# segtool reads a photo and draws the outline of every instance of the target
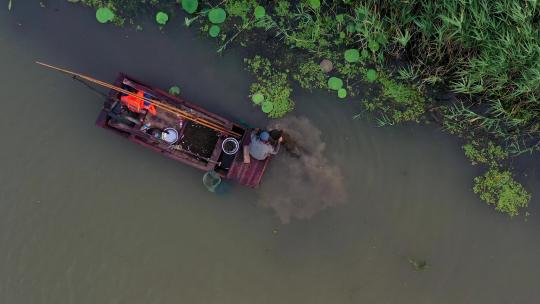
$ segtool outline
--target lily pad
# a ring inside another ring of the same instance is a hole
[[[315,9],[319,9],[320,7],[320,0],[309,0],[309,4],[311,7],[311,8]]]
[[[220,24],[224,22],[226,18],[226,11],[221,8],[214,8],[210,10],[208,14],[209,21],[215,24]]]
[[[209,36],[214,38],[218,36],[220,32],[220,27],[217,25],[212,25],[209,29]]]
[[[113,20],[115,15],[111,9],[104,7],[100,8],[96,11],[96,19],[101,23],[106,23]]]
[[[366,73],[366,78],[369,82],[373,82],[374,81],[378,78],[378,74],[377,74],[376,70],[372,69],[369,69]]]
[[[167,14],[165,12],[161,12],[161,11],[157,13],[155,18],[157,23],[163,25],[165,25],[167,22],[169,18]]]
[[[265,8],[261,6],[257,6],[254,11],[255,18],[258,19],[263,18],[266,14]]]
[[[265,99],[263,94],[259,93],[254,93],[256,94],[253,94],[251,98],[253,102],[253,103],[257,104],[261,104],[264,100]]]
[[[328,87],[333,90],[339,90],[343,85],[343,81],[339,78],[335,77],[331,77],[328,81]]]
[[[182,0],[181,3],[182,8],[187,12],[187,13],[192,14],[197,10],[198,6],[198,0]]]
[[[373,52],[377,52],[380,48],[380,46],[378,42],[374,40],[371,40],[368,44],[369,49]]]
[[[365,49],[364,48],[361,52],[361,56],[364,60],[365,59],[369,57],[369,52]]]
[[[344,56],[346,61],[351,63],[356,62],[358,62],[360,58],[360,54],[358,50],[356,49],[349,49],[345,51]]]
[[[169,94],[174,95],[179,95],[180,93],[180,88],[177,86],[171,86],[173,87],[169,88]]]
[[[338,91],[338,97],[342,99],[346,97],[347,95],[347,93],[346,89],[342,88],[341,87]]]
[[[262,103],[262,107],[261,108],[263,112],[268,114],[269,113],[274,109],[274,107],[273,103],[269,101],[266,101]]]

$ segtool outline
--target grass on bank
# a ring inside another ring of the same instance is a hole
[[[196,24],[217,41],[220,52],[233,45],[246,46],[253,54],[246,62],[257,78],[251,89],[252,100],[261,102],[261,108],[272,117],[279,117],[293,108],[290,92],[290,81],[297,81],[301,87],[308,89],[323,89],[352,101],[364,93],[362,88],[371,83],[375,89],[360,106],[375,114],[380,125],[392,125],[406,121],[424,121],[426,109],[442,118],[440,122],[446,130],[469,141],[476,150],[490,149],[490,143],[495,143],[509,157],[538,150],[540,146],[539,98],[540,88],[539,4],[532,0],[485,0],[403,1],[399,0],[285,1],[226,0],[222,1],[198,1],[195,9],[186,10],[186,1],[80,0],[94,7],[107,7],[115,13],[117,20],[124,20],[148,9],[166,11],[173,17],[181,6],[188,14],[185,25]],[[474,191],[489,204],[495,204],[498,210],[514,215],[529,201],[530,195],[511,177],[508,164],[499,158],[486,165],[488,172],[475,180]],[[437,92],[450,90],[458,98],[452,103],[437,99]],[[218,24],[208,14],[216,9],[220,10]],[[466,153],[480,163],[481,158],[466,148]],[[436,94],[433,102],[424,97],[428,91]]]

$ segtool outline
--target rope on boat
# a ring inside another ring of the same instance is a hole
[[[72,79],[79,82],[95,93],[99,96],[101,97],[108,98],[108,95],[104,93],[89,85],[88,83],[74,75],[73,77],[72,75]]]

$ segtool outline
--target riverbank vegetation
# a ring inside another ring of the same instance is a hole
[[[445,130],[462,138],[467,142],[463,149],[471,161],[486,168],[486,173],[475,179],[473,189],[484,201],[513,216],[529,203],[530,195],[513,177],[510,158],[540,150],[540,28],[540,6],[536,0],[447,0],[443,1],[359,0],[326,1],[322,0],[273,1],[239,0],[202,1],[192,0],[167,1],[149,0],[80,0],[83,4],[110,10],[114,17],[107,13],[100,19],[122,24],[140,14],[151,12],[161,27],[172,17],[182,16],[185,25],[198,28],[202,35],[215,40],[220,53],[233,46],[247,47],[250,57],[246,59],[247,69],[254,73],[257,80],[251,87],[250,100],[272,118],[280,117],[295,108],[291,96],[291,84],[310,90],[322,89],[344,101],[357,103],[360,113],[370,112],[380,126],[409,122],[428,122],[440,124]]]

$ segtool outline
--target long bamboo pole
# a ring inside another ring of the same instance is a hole
[[[36,61],[36,63],[45,67],[65,73],[74,76],[84,79],[91,82],[116,91],[142,100],[151,104],[158,108],[178,115],[185,119],[187,119],[207,127],[216,131],[224,133],[228,135],[238,137],[242,136],[238,133],[228,129],[224,126],[192,114],[156,100],[140,96],[124,89],[91,77],[53,66],[51,65]]]

